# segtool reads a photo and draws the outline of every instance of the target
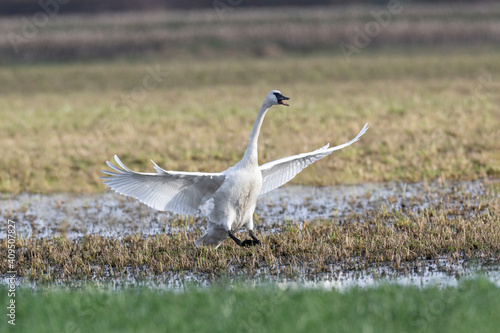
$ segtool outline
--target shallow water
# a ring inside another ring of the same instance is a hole
[[[395,183],[352,185],[344,185],[332,187],[289,186],[275,190],[259,198],[256,209],[258,217],[257,225],[278,229],[286,221],[299,222],[327,219],[344,220],[365,215],[376,211],[409,210],[420,211],[426,208],[442,205],[443,198],[458,195],[461,202],[449,202],[450,205],[463,205],[465,200],[467,204],[478,205],[481,195],[485,193],[487,184],[482,181],[447,183],[417,183],[413,184]],[[0,200],[0,217],[2,221],[12,220],[16,222],[16,232],[25,237],[48,237],[56,235],[64,235],[69,238],[80,237],[87,234],[93,234],[111,237],[120,237],[132,234],[152,235],[177,232],[178,228],[170,225],[169,221],[178,220],[179,216],[168,212],[158,212],[132,198],[124,197],[113,192],[97,195],[85,195],[57,194],[50,195],[24,194],[12,197],[5,197]],[[211,203],[209,202],[202,206],[200,212],[194,216],[195,223],[205,224],[205,216],[210,211]],[[0,238],[6,238],[7,223],[1,223],[0,228]]]
[[[80,280],[69,280],[50,282],[48,286],[56,287],[61,286],[77,288],[87,285],[101,285],[110,287],[114,290],[119,290],[130,287],[145,287],[171,290],[181,292],[192,287],[207,287],[219,283],[243,283],[247,285],[260,285],[272,283],[284,288],[309,288],[327,290],[343,290],[353,287],[372,287],[382,284],[388,283],[406,286],[424,287],[431,286],[445,287],[449,286],[456,287],[461,279],[483,277],[487,279],[500,288],[500,266],[485,266],[481,267],[467,264],[463,261],[451,265],[447,260],[412,263],[406,263],[404,270],[394,270],[388,265],[381,265],[363,270],[351,271],[333,267],[330,273],[312,274],[305,272],[299,272],[295,278],[286,278],[270,274],[264,269],[250,277],[239,274],[228,277],[222,277],[213,275],[188,272],[166,272],[159,276],[138,277],[131,271],[125,277],[104,279],[100,278],[90,278],[84,281]],[[34,289],[39,285],[26,278],[17,277],[17,285],[29,286]],[[7,275],[0,279],[0,284],[8,284]]]
[[[427,208],[441,209],[453,212],[465,217],[479,212],[483,201],[493,199],[498,203],[498,191],[487,190],[492,186],[492,181],[470,181],[464,182],[404,184],[400,183],[349,185],[322,187],[289,186],[270,192],[259,199],[256,211],[261,232],[278,232],[284,223],[323,220],[335,220],[347,223],[352,219],[362,219],[374,213],[384,211],[396,211],[420,213]],[[112,192],[98,195],[84,195],[56,194],[51,195],[23,194],[16,196],[4,196],[0,201],[0,215],[2,221],[15,220],[17,234],[24,237],[49,237],[63,235],[68,238],[76,238],[89,234],[111,237],[121,237],[132,234],[152,235],[177,232],[200,224],[204,225],[206,220],[204,216],[210,209],[212,203],[205,204],[191,222],[179,227],[178,221],[187,218],[169,213],[155,211],[131,198],[127,198]],[[328,273],[312,274],[306,265],[291,280],[280,276],[280,267],[271,272],[264,268],[247,276],[244,270],[229,268],[228,277],[187,272],[166,272],[159,276],[149,276],[130,271],[124,279],[89,277],[89,281],[110,283],[117,288],[129,285],[145,285],[178,290],[182,290],[186,285],[207,286],[215,282],[241,280],[254,284],[272,282],[281,285],[333,289],[341,289],[352,286],[372,286],[383,280],[400,284],[421,286],[434,285],[457,285],[459,279],[473,276],[480,272],[500,287],[500,267],[467,262],[431,261],[422,260],[417,262],[402,262],[402,268],[393,269],[391,263],[374,265],[367,268],[346,269],[340,265],[331,265]],[[7,236],[7,222],[0,225],[0,239]],[[17,282],[32,283],[24,278]],[[69,282],[78,285],[79,281]]]

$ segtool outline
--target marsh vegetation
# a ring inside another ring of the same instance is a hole
[[[221,313],[228,316],[214,324],[220,331],[241,328],[227,319],[254,310],[259,326],[245,326],[248,330],[269,331],[289,324],[307,330],[326,330],[333,326],[343,330],[430,332],[447,328],[456,332],[475,330],[494,331],[498,326],[498,272],[500,253],[500,91],[499,7],[492,5],[440,7],[415,6],[391,18],[391,23],[366,46],[347,58],[338,43],[352,41],[353,31],[375,20],[368,7],[338,10],[310,9],[297,14],[297,10],[236,10],[222,21],[214,12],[187,12],[55,17],[14,53],[6,33],[20,31],[23,21],[13,16],[0,22],[0,144],[2,155],[0,162],[1,219],[17,221],[16,252],[20,313],[31,315],[21,323],[27,331],[95,330],[151,330],[147,324],[159,318],[174,331],[198,329]],[[290,108],[270,113],[264,122],[259,143],[260,163],[350,140],[367,121],[371,127],[360,142],[305,169],[288,187],[260,200],[255,216],[263,246],[245,250],[227,242],[217,250],[193,247],[194,240],[202,234],[205,219],[201,214],[191,217],[156,212],[136,202],[109,193],[99,178],[106,162],[116,153],[133,171],[152,171],[151,159],[167,170],[220,172],[240,160],[264,92],[277,88],[291,98]],[[458,287],[416,289],[412,287],[393,286],[345,291],[291,290],[289,281],[339,281],[348,277],[370,276],[373,282],[381,278],[420,276],[431,271],[452,276]],[[0,253],[7,254],[6,225],[0,225]],[[456,283],[475,272],[491,273],[490,278]],[[273,316],[255,309],[276,299]],[[133,284],[132,289],[103,290],[114,283]],[[259,281],[276,282],[270,289],[262,288]],[[154,288],[173,287],[183,295]],[[196,307],[199,320],[186,317]],[[238,280],[257,288],[234,286]],[[0,271],[7,272],[7,261],[0,262]]]

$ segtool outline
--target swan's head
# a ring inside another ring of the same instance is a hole
[[[265,103],[269,105],[269,107],[275,105],[282,105],[289,106],[288,104],[283,101],[291,99],[287,97],[283,96],[279,90],[271,90],[266,97],[265,102]]]

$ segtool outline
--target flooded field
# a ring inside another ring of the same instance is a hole
[[[225,279],[248,280],[255,284],[263,281],[329,288],[341,288],[353,285],[371,285],[382,279],[404,284],[424,285],[431,284],[456,284],[459,278],[481,273],[500,286],[499,249],[499,181],[470,181],[464,182],[406,184],[402,183],[371,184],[317,188],[313,187],[291,186],[276,190],[260,198],[256,210],[257,232],[265,244],[259,249],[240,249],[227,240],[219,250],[197,249],[191,244],[203,231],[206,220],[204,215],[210,208],[209,201],[194,218],[155,211],[135,200],[112,193],[76,196],[67,194],[42,195],[24,194],[12,197],[4,196],[1,201],[1,219],[15,221],[22,268],[17,273],[25,282],[36,281],[78,284],[89,280],[106,281],[119,287],[134,284],[158,285],[176,289],[193,284],[203,286]],[[7,223],[0,226],[0,239],[7,237]],[[71,264],[69,258],[81,260],[81,264]]]
[[[375,212],[396,211],[419,213],[428,208],[456,208],[456,214],[468,218],[473,218],[476,212],[489,208],[483,204],[491,200],[498,205],[498,193],[488,191],[488,187],[496,187],[498,191],[499,182],[472,181],[441,184],[435,183],[420,183],[410,184],[400,183],[323,187],[289,186],[275,190],[260,197],[256,209],[258,225],[266,230],[277,230],[285,223],[324,220],[334,220],[345,221],[359,217],[366,217]],[[57,235],[73,238],[91,234],[109,237],[121,237],[139,233],[143,235],[169,234],[177,233],[180,229],[170,224],[172,220],[187,219],[195,225],[188,225],[188,230],[204,227],[205,215],[210,210],[210,202],[206,203],[195,217],[184,217],[167,212],[158,212],[132,198],[122,196],[110,191],[101,195],[85,195],[57,194],[52,195],[22,194],[14,197],[4,196],[1,201],[0,217],[4,221],[9,219],[16,222],[17,233],[25,237],[50,237]],[[0,238],[6,238],[6,224],[1,224],[0,229]],[[470,207],[476,207],[471,212]]]

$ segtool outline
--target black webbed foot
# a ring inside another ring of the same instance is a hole
[[[254,230],[249,230],[249,234],[253,241],[253,245],[261,245],[261,243],[259,239],[257,239],[253,231]]]
[[[261,245],[261,242],[258,240],[253,240],[247,239],[240,243],[239,245],[243,247],[248,247],[252,246]]]
[[[253,239],[247,239],[243,241],[240,240],[236,237],[234,235],[231,231],[228,231],[228,233],[229,237],[235,241],[237,245],[244,247],[248,247],[252,246],[261,245],[261,242],[257,239],[252,231],[249,232],[249,233],[252,238]]]

